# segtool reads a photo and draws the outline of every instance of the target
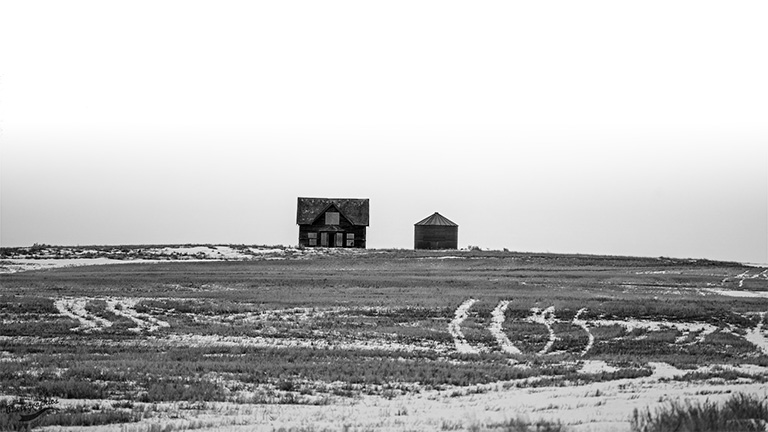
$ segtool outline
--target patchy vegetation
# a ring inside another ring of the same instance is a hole
[[[760,398],[752,395],[736,394],[721,404],[708,401],[701,402],[673,401],[655,410],[634,411],[631,424],[633,432],[665,432],[669,431],[692,432],[735,432],[764,431],[768,422],[768,401],[764,398]]]
[[[138,256],[131,264],[54,268],[1,274],[0,385],[6,397],[100,401],[98,410],[67,406],[33,421],[38,425],[135,423],[139,431],[157,420],[157,404],[224,404],[233,410],[227,421],[203,420],[201,427],[263,423],[265,416],[243,414],[246,406],[298,407],[307,415],[315,408],[356,405],[369,398],[383,404],[414,403],[414,398],[462,404],[467,400],[517,394],[546,394],[557,389],[588,389],[602,395],[620,386],[628,390],[647,382],[679,388],[720,383],[742,386],[763,385],[768,378],[768,345],[764,324],[767,306],[768,270],[712,261],[529,254],[492,251],[379,251],[272,248],[249,246],[163,246],[127,247],[64,248],[39,245],[34,248],[2,250],[3,266],[16,268],[14,260],[94,259]],[[429,430],[476,427],[480,430],[563,430],[578,423],[560,423],[555,414],[566,408],[552,402],[558,409],[539,406],[523,411],[534,417],[524,421],[502,406],[481,420],[445,418],[416,427]],[[294,414],[270,414],[289,428]],[[395,406],[398,419],[415,418],[418,408],[405,415]],[[621,421],[629,428],[629,413]],[[331,421],[329,429],[344,429]],[[154,254],[153,262],[140,261]]]

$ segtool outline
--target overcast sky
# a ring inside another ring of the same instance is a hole
[[[525,251],[706,258],[767,263],[768,251],[768,3],[762,1],[576,1],[496,2],[412,1],[129,1],[4,1],[0,6],[0,245],[198,243],[297,244],[296,198],[300,196],[370,198],[369,248],[413,247],[413,224],[436,211],[459,224],[459,245]]]

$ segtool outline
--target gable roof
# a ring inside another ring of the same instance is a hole
[[[449,220],[437,212],[434,213],[434,214],[420,221],[415,224],[417,226],[423,226],[427,225],[432,226],[457,226],[459,225]]]
[[[333,205],[354,225],[365,226],[369,226],[369,199],[326,198],[315,198],[299,197],[297,205],[297,224],[302,225],[307,224],[311,224],[328,208]]]

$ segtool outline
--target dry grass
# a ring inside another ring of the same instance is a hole
[[[690,432],[735,432],[764,431],[768,423],[768,401],[764,398],[759,398],[752,395],[736,394],[722,404],[707,401],[699,403],[673,401],[655,410],[635,411],[631,421],[631,427],[634,432],[665,432],[669,431]]]
[[[739,264],[684,260],[525,254],[489,251],[453,252],[459,259],[443,259],[445,252],[396,250],[344,253],[308,258],[298,254],[278,261],[174,262],[71,268],[0,275],[4,292],[0,298],[0,362],[0,386],[11,396],[99,399],[152,404],[175,401],[322,405],[367,394],[388,399],[424,391],[450,389],[459,396],[487,390],[483,386],[500,383],[507,388],[557,386],[648,377],[651,373],[648,362],[663,362],[684,367],[703,363],[768,365],[768,357],[743,337],[758,324],[758,316],[745,313],[768,310],[768,300],[702,295],[701,286],[735,287],[739,284],[728,278],[745,271]],[[89,333],[74,331],[78,323],[57,313],[52,301],[63,296],[87,298],[86,312],[113,322],[113,326]],[[719,328],[699,341],[675,328],[625,330],[621,325],[594,325],[595,320],[652,320],[671,323],[704,323]],[[107,311],[105,297],[139,299],[134,310],[171,324],[152,333],[141,331],[131,320]],[[457,306],[471,297],[478,300],[461,326],[468,343],[481,352],[469,355],[456,353],[448,327]],[[493,309],[503,300],[509,301],[502,331],[524,354],[504,354],[489,330]],[[676,379],[701,381],[709,379],[764,381],[767,377],[725,369],[691,372]],[[547,355],[536,354],[550,342],[547,326],[529,320],[532,309],[554,307],[552,328],[557,337]],[[606,360],[616,371],[585,373],[578,370],[583,359]],[[572,321],[581,308],[595,343],[585,357],[581,356],[590,336]],[[514,421],[495,430],[522,430]],[[246,344],[265,339],[267,345]],[[4,257],[22,252],[5,250]],[[126,248],[111,247],[109,254]]]

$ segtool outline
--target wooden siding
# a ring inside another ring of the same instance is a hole
[[[312,224],[299,224],[299,245],[306,247],[343,247],[366,248],[366,227],[352,224],[343,214],[339,214],[338,221],[338,225],[326,225],[325,212],[337,212],[338,210],[332,206],[323,213],[317,216]],[[309,233],[316,233],[316,245],[310,245]],[[352,240],[353,246],[347,246],[348,240]],[[325,240],[328,244],[323,244]]]
[[[435,226],[437,225],[424,226],[416,225],[414,231],[414,249],[458,249],[458,226]]]
[[[306,247],[321,247],[321,236],[324,232],[328,234],[328,247],[344,247],[365,248],[366,227],[353,226],[343,229],[336,229],[326,226],[300,225],[299,234],[299,245]],[[317,244],[313,246],[309,241],[309,233],[317,233]],[[338,234],[343,234],[343,240],[341,245],[336,244]],[[353,246],[347,246],[347,241],[350,237],[349,234],[353,235]]]

